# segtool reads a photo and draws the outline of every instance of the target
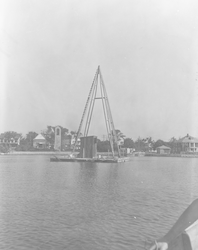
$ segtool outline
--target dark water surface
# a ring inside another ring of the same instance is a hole
[[[145,249],[145,243],[165,234],[183,211],[198,195],[198,159],[151,157],[134,157],[131,162],[118,164],[84,163],[61,163],[49,162],[49,156],[0,156],[0,249],[74,249],[96,250]]]

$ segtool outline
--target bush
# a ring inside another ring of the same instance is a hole
[[[0,145],[0,152],[3,153],[7,153],[9,151],[9,147],[5,145]]]

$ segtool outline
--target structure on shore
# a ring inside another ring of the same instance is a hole
[[[107,93],[103,79],[100,67],[99,65],[98,67],[92,83],[84,109],[78,130],[74,146],[72,155],[70,157],[62,159],[56,158],[50,160],[57,161],[94,161],[107,162],[122,162],[128,159],[121,157],[120,149],[119,146],[112,115],[108,98]],[[101,100],[102,104],[105,122],[108,137],[110,144],[112,154],[111,158],[109,157],[97,158],[97,136],[88,136],[91,121],[94,107],[96,100]],[[76,153],[77,145],[80,138],[80,152],[76,158]],[[82,134],[82,127],[85,120],[84,130]],[[114,152],[117,151],[117,153]]]

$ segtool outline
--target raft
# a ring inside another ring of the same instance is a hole
[[[113,158],[80,158],[64,157],[58,157],[54,156],[56,157],[51,157],[50,160],[52,162],[88,162],[105,163],[120,163],[129,161],[130,159],[129,157]]]

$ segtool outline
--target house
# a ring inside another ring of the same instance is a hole
[[[198,138],[193,137],[188,134],[185,137],[181,138],[180,139],[176,141],[175,146],[176,150],[180,153],[180,152],[191,153],[198,153]]]
[[[157,147],[157,153],[160,154],[170,154],[171,148],[164,145]]]
[[[76,138],[76,134],[67,133],[69,134],[65,135],[64,139],[65,149],[68,150],[73,150],[73,148],[75,144]],[[78,150],[80,148],[78,147],[80,144],[80,139],[79,137],[77,146]]]
[[[0,145],[5,146],[3,147],[7,147],[11,150],[15,149],[18,145],[20,145],[21,136],[19,135],[17,135],[13,137],[6,136],[5,134],[1,134],[0,137]]]
[[[37,135],[33,140],[33,147],[39,149],[46,149],[47,145],[47,143],[45,137],[41,134]]]

